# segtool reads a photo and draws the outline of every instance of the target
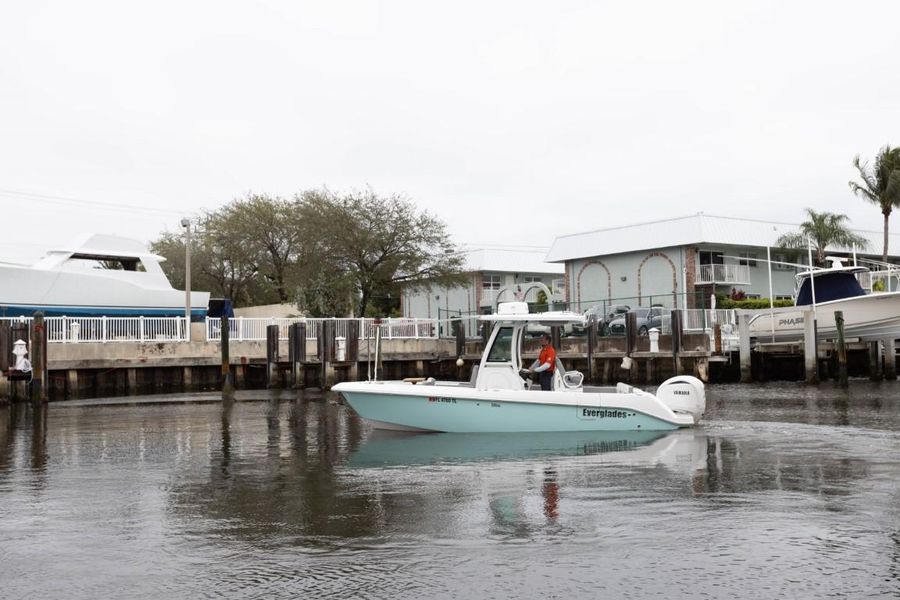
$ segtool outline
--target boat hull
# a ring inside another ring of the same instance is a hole
[[[816,304],[817,335],[821,339],[837,338],[837,330],[834,311],[842,311],[844,319],[844,337],[849,338],[871,339],[900,338],[900,292],[877,293]],[[750,335],[764,341],[773,337],[779,341],[799,339],[803,337],[805,311],[810,310],[811,306],[776,309],[773,313],[765,312],[758,314],[750,323]]]
[[[9,265],[0,265],[0,317],[32,316],[38,310],[49,316],[185,316],[185,292],[171,288],[164,276],[147,273],[104,270],[64,271],[38,269]],[[200,318],[206,314],[209,297],[207,292],[191,292],[191,317]]]
[[[484,390],[447,386],[416,386],[400,383],[359,382],[338,384],[334,388],[361,417],[380,429],[466,433],[509,432],[594,431],[666,431],[694,425],[693,417],[675,414],[652,395],[637,390],[633,393],[590,393]]]

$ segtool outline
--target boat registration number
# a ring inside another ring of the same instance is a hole
[[[455,398],[437,397],[428,397],[428,403],[443,403],[456,404],[457,402]]]

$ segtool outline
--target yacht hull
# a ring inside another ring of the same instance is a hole
[[[164,278],[152,274],[107,270],[66,271],[37,269],[23,266],[0,265],[0,316],[13,317],[22,315],[29,316],[40,310],[47,316],[89,316],[94,315],[117,316],[185,316],[185,292],[173,289]],[[191,292],[192,316],[201,317],[206,314],[209,297],[207,292]]]
[[[816,305],[817,336],[821,339],[837,338],[837,329],[835,319],[835,311],[842,311],[844,320],[844,337],[849,338],[871,339],[900,338],[900,292],[878,293],[820,303]],[[772,312],[759,313],[750,322],[750,335],[764,341],[773,337],[779,341],[799,339],[803,337],[805,313],[811,306],[779,308]]]

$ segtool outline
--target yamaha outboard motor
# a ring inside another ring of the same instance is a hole
[[[691,414],[696,424],[705,412],[706,404],[704,384],[698,378],[691,376],[677,376],[666,380],[659,387],[656,392],[656,397],[675,413]]]

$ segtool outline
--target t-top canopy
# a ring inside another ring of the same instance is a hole
[[[499,303],[497,314],[481,315],[478,319],[485,321],[498,322],[502,321],[513,322],[541,323],[547,325],[556,325],[570,323],[585,324],[585,315],[569,311],[552,311],[537,313],[528,313],[527,303],[521,302],[509,302],[507,303]]]

